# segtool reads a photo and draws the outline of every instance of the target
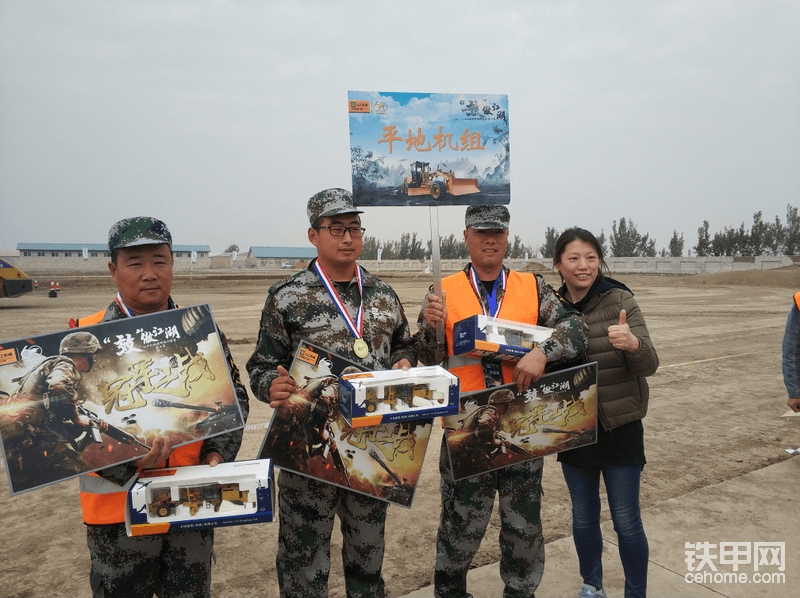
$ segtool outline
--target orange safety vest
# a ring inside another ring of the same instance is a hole
[[[80,477],[80,498],[84,523],[96,525],[119,523],[125,522],[125,510],[127,494],[130,483],[121,490],[119,485],[105,479],[95,473],[91,473]],[[202,440],[175,448],[168,459],[157,467],[173,466],[196,465],[200,463],[200,455]],[[95,314],[80,319],[76,322],[77,326],[87,326],[100,323],[106,311],[104,310]]]
[[[505,292],[500,311],[496,317],[525,324],[536,325],[539,317],[538,288],[535,276],[530,273],[519,273],[512,270],[508,274]],[[483,313],[480,303],[465,271],[442,279],[442,288],[446,293],[447,318],[445,324],[448,357],[453,355],[453,330],[455,323],[474,315]],[[459,358],[459,362],[469,363],[447,368],[459,378],[461,392],[466,392],[485,389],[485,383],[480,359]],[[505,384],[513,381],[514,365],[503,363],[501,367]]]
[[[103,310],[92,315],[80,318],[76,321],[74,320],[70,320],[69,325],[70,328],[74,328],[93,325],[101,322],[107,310]]]
[[[800,308],[800,292],[796,292],[798,293],[795,293],[794,298],[795,303],[797,306],[799,310]]]

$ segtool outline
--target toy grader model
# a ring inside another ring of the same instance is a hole
[[[455,178],[453,171],[445,172],[437,168],[437,172],[431,172],[429,163],[416,161],[411,164],[411,174],[405,178],[401,188],[404,195],[425,195],[429,193],[433,199],[438,200],[446,193],[457,196],[480,192],[476,179]]]
[[[190,516],[194,516],[205,502],[207,508],[213,507],[215,512],[219,512],[223,499],[237,505],[242,505],[248,501],[248,491],[239,491],[239,484],[207,484],[200,486],[188,486],[179,488],[179,500],[172,501],[170,487],[158,492],[149,505],[149,510],[156,513],[160,517],[165,517],[171,515],[177,506],[182,505],[189,507],[190,511]]]
[[[410,408],[414,407],[413,401],[415,397],[425,399],[431,402],[437,401],[442,405],[445,401],[445,397],[443,392],[432,390],[428,384],[419,384],[410,383],[406,384],[397,384],[385,387],[383,397],[379,398],[377,389],[368,387],[365,402],[367,412],[371,413],[376,411],[380,403],[384,403],[389,405],[392,411],[396,411],[398,399]]]

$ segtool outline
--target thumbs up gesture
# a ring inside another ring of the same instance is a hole
[[[614,348],[631,352],[638,350],[640,343],[639,339],[631,333],[630,328],[626,322],[626,310],[622,309],[619,315],[619,324],[608,327],[608,337],[610,342]]]

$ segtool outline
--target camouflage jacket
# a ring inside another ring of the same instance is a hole
[[[535,275],[538,289],[539,318],[538,325],[555,328],[550,338],[538,345],[547,358],[548,362],[563,361],[570,361],[585,354],[587,346],[587,328],[583,321],[580,313],[563,305],[558,295],[541,275]],[[447,345],[437,343],[435,328],[430,327],[423,315],[428,302],[426,295],[417,321],[419,331],[416,336],[418,347],[418,357],[420,362],[426,365],[435,365],[441,363],[447,355]],[[479,299],[486,312],[490,312],[486,289],[481,284]],[[503,291],[498,288],[498,302],[503,297]],[[471,263],[462,270],[468,276]],[[507,274],[510,270],[504,266]],[[432,288],[428,294],[432,294]]]
[[[350,316],[354,317],[360,303],[364,305],[363,337],[371,350],[364,359],[357,357],[353,350],[354,337],[314,269],[314,260],[308,268],[273,285],[269,290],[261,318],[257,346],[246,366],[254,395],[263,402],[269,402],[269,389],[273,379],[278,378],[277,365],[289,368],[300,341],[305,340],[329,350],[345,358],[374,370],[387,369],[404,358],[416,366],[416,357],[408,323],[401,302],[391,287],[380,279],[363,270],[363,298],[359,297],[359,290],[355,277],[348,285],[333,283]]]
[[[242,443],[243,430],[241,429],[205,439],[201,447],[200,456],[201,461],[210,453],[215,452],[219,453],[225,461],[234,461]],[[245,422],[249,413],[249,399],[246,389],[242,384],[239,371],[233,360],[225,335],[217,328],[235,390],[240,409]],[[96,472],[99,476],[123,486],[137,473],[137,468],[130,463],[119,464]],[[102,320],[103,322],[128,317],[115,301],[107,308]],[[168,309],[174,309],[178,307],[169,296],[168,303]]]

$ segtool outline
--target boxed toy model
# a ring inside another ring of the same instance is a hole
[[[143,470],[129,491],[126,512],[126,528],[129,536],[159,534],[173,531],[269,522],[274,520],[273,508],[275,495],[271,459],[219,463],[216,467],[203,465]]]
[[[339,411],[353,427],[373,426],[383,423],[421,419],[454,414],[459,411],[459,381],[457,377],[440,366],[410,368],[405,371],[401,369],[352,373],[340,376]]]
[[[548,339],[552,332],[552,328],[518,323],[482,315],[475,315],[455,323],[453,333],[453,354],[461,356],[479,358],[486,356],[491,356],[510,361],[517,361],[540,343]]]

